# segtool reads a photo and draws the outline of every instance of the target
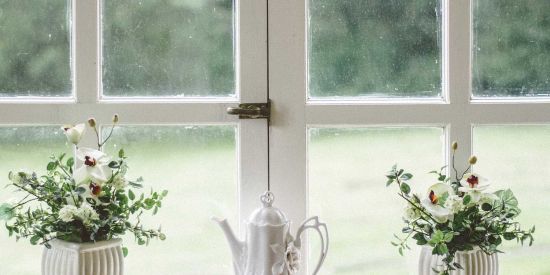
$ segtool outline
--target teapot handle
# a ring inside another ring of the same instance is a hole
[[[318,233],[320,237],[321,241],[321,249],[320,258],[312,274],[315,275],[318,273],[327,255],[329,246],[329,238],[328,231],[327,227],[325,223],[320,223],[318,216],[313,216],[304,221],[298,229],[296,236],[296,240],[294,242],[295,247],[300,248],[301,246],[301,235],[305,230],[310,229],[315,229]]]

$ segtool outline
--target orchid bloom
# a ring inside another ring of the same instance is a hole
[[[445,208],[439,204],[440,197],[447,193],[449,195],[454,195],[453,189],[449,185],[442,183],[433,184],[429,189],[427,197],[421,201],[422,206],[439,222],[442,223],[447,222],[449,218],[451,218],[453,214],[449,209]]]
[[[461,192],[467,193],[471,198],[471,203],[475,204],[481,199],[482,195],[482,191],[484,191],[489,185],[485,179],[477,174],[473,173],[469,173],[464,175],[464,176],[460,183],[462,185],[457,189]]]
[[[458,190],[462,192],[480,192],[485,190],[489,185],[485,179],[477,174],[473,173],[466,173],[460,183],[461,185]]]
[[[67,138],[67,140],[75,145],[77,145],[80,141],[85,132],[86,129],[85,124],[81,123],[83,124],[77,124],[76,126],[70,125],[64,125],[61,127],[65,134]]]
[[[82,165],[74,171],[73,176],[74,179],[77,184],[90,184],[90,181],[95,184],[106,182],[111,178],[112,174],[112,170],[108,166],[110,160],[107,155],[100,151],[88,148],[79,148],[76,153],[77,159],[81,161]]]

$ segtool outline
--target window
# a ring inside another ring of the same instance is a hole
[[[230,249],[219,249],[226,246],[223,234],[209,218],[213,215],[228,217],[237,229],[240,212],[250,213],[257,205],[257,195],[264,191],[267,174],[267,120],[240,120],[225,113],[227,108],[240,102],[265,102],[267,95],[266,4],[255,0],[234,2],[230,0],[191,1],[110,1],[25,0],[21,1],[1,1],[0,6],[0,33],[4,38],[0,44],[0,146],[1,173],[25,167],[42,171],[50,153],[71,152],[59,128],[61,124],[85,121],[91,116],[108,125],[114,112],[120,115],[122,125],[116,130],[110,143],[104,150],[113,151],[123,146],[130,158],[133,176],[143,175],[146,184],[170,190],[170,197],[163,202],[163,209],[153,221],[142,221],[156,227],[160,222],[169,239],[146,248],[134,246],[133,238],[124,239],[130,251],[125,264],[127,273],[138,275],[153,274],[226,274],[232,271]],[[16,242],[1,233],[0,244],[0,274],[40,274],[41,247],[31,247],[27,241]],[[83,146],[94,146],[94,135],[87,135],[82,142]],[[0,199],[7,199],[18,194],[0,192]]]
[[[430,183],[422,172],[449,163],[449,143],[457,139],[462,149],[456,157],[458,163],[465,163],[471,153],[479,154],[479,169],[500,188],[523,180],[517,174],[529,176],[528,189],[515,188],[526,212],[525,222],[539,225],[548,209],[528,196],[548,192],[530,175],[546,169],[548,127],[550,123],[548,31],[550,12],[547,1],[433,0],[391,1],[384,0],[364,1],[293,0],[115,1],[20,0],[0,2],[0,35],[10,38],[0,42],[0,166],[3,172],[25,166],[38,169],[49,151],[66,150],[53,125],[86,120],[90,115],[107,122],[114,113],[119,113],[123,122],[107,150],[126,147],[136,173],[143,171],[146,182],[172,190],[159,216],[170,241],[132,250],[126,265],[134,275],[151,274],[151,266],[165,274],[231,274],[230,252],[219,229],[208,221],[211,215],[226,216],[236,228],[259,204],[258,196],[266,190],[268,178],[277,204],[296,225],[312,214],[328,222],[332,245],[322,274],[402,273],[414,267],[414,255],[407,265],[388,243],[400,220],[396,214],[387,224],[375,223],[382,217],[374,210],[383,203],[379,196],[391,196],[384,187],[384,172],[396,161],[416,172],[420,185]],[[550,272],[543,263],[550,239],[541,234],[528,254],[511,247],[505,269]],[[0,246],[32,256],[12,259],[0,249],[0,261],[20,261],[22,266],[0,265],[0,273],[37,274],[40,249],[1,237]],[[225,111],[239,103],[266,102],[269,97],[273,106],[268,132],[266,120],[239,120]],[[312,238],[306,249],[315,259],[318,242]],[[501,172],[502,161],[513,162],[515,169]],[[389,214],[400,211],[394,206],[382,208]],[[196,208],[201,210],[195,219],[187,218]],[[94,145],[92,137],[83,143]],[[175,170],[175,177],[164,177]]]
[[[533,166],[537,169],[547,170],[540,157],[549,153],[550,147],[544,144],[545,128],[528,132],[537,136],[537,145],[518,139],[524,128],[512,133],[502,130],[486,131],[488,125],[547,125],[550,121],[550,107],[547,100],[547,66],[543,65],[549,58],[546,48],[549,11],[546,1],[447,1],[416,0],[412,1],[335,1],[310,0],[306,1],[270,1],[269,17],[270,59],[270,99],[283,112],[274,112],[271,134],[271,176],[280,184],[274,184],[275,193],[286,193],[283,204],[294,220],[300,220],[309,215],[319,215],[329,221],[332,245],[322,274],[360,274],[397,273],[412,270],[417,257],[411,252],[411,260],[405,262],[389,244],[391,237],[374,238],[372,232],[384,237],[392,222],[399,223],[401,218],[395,214],[387,226],[376,224],[376,206],[387,214],[399,210],[381,205],[376,196],[391,196],[391,192],[384,189],[383,175],[394,161],[418,171],[418,184],[425,184],[422,172],[428,172],[424,166],[442,166],[450,162],[448,150],[451,141],[460,141],[461,150],[456,163],[467,163],[470,153],[480,154],[479,171],[488,175],[504,168],[495,158],[509,157],[525,148],[528,152],[507,165]],[[505,264],[506,271],[519,269],[542,273],[549,271],[537,260],[548,258],[535,250],[545,251],[548,240],[540,234],[533,248],[523,255],[515,245],[505,260],[518,264],[517,269]],[[536,209],[539,202],[533,202],[528,194],[544,190],[542,185],[517,195],[526,209]],[[541,224],[545,216],[536,210],[523,217],[526,223]],[[516,182],[517,178],[508,178],[505,183],[500,176],[493,181],[494,188],[503,188]],[[500,146],[506,153],[499,153],[491,146],[497,136]],[[317,239],[312,238],[311,258],[316,256]],[[529,172],[513,170],[535,181]],[[526,267],[532,262],[536,267]]]

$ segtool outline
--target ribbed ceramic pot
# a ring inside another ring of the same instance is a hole
[[[122,244],[122,239],[112,239],[114,240],[104,241],[93,243],[72,243],[59,240],[54,240],[50,241],[51,249],[44,248],[42,259],[42,275],[124,275],[124,270]]]
[[[499,263],[497,254],[488,255],[479,249],[473,249],[475,250],[464,252],[457,252],[455,255],[455,262],[459,263],[464,269],[458,269],[451,272],[451,275],[499,275]],[[419,263],[419,275],[438,275],[431,268],[437,268],[442,266],[442,261],[443,257],[438,255],[432,255],[432,248],[430,247],[424,246],[421,251]]]

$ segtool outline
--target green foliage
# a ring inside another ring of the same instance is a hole
[[[434,185],[432,190],[443,192],[432,198],[421,199],[416,195],[411,195],[410,185],[405,182],[413,176],[394,165],[386,176],[387,180],[386,185],[397,185],[399,191],[398,195],[406,201],[408,209],[403,219],[405,224],[402,233],[407,234],[403,237],[395,236],[396,240],[391,243],[398,248],[399,254],[403,255],[403,251],[409,248],[407,244],[408,239],[412,238],[419,245],[427,245],[431,247],[433,254],[443,256],[444,269],[435,272],[448,275],[452,270],[464,268],[459,264],[454,262],[455,253],[459,251],[470,251],[476,249],[480,249],[487,254],[500,253],[499,247],[504,240],[515,240],[522,244],[527,243],[532,246],[534,239],[535,226],[528,230],[522,230],[520,224],[514,220],[519,214],[518,201],[511,190],[500,190],[492,194],[453,187],[461,184],[459,179],[451,183],[443,172],[443,168],[439,171],[429,172],[436,175],[437,179],[444,182]],[[440,188],[442,184],[448,184],[453,193],[434,190]],[[446,219],[442,219],[438,215],[448,209]],[[465,170],[462,174],[467,175]]]
[[[112,176],[104,183],[100,184],[101,190],[97,195],[91,194],[92,184],[77,184],[71,174],[73,167],[67,164],[74,164],[74,160],[70,158],[64,163],[64,155],[57,157],[53,156],[47,166],[48,170],[46,175],[39,176],[22,172],[16,173],[10,172],[10,185],[17,191],[27,195],[16,204],[1,204],[0,209],[0,219],[6,220],[6,228],[10,236],[14,235],[17,240],[27,237],[32,245],[41,244],[48,246],[48,241],[55,238],[71,242],[92,242],[112,239],[129,232],[133,233],[138,244],[148,244],[152,238],[165,240],[166,236],[158,229],[146,229],[141,225],[140,218],[146,211],[155,214],[162,205],[162,200],[168,195],[168,191],[157,192],[152,190],[146,195],[142,193],[137,199],[133,189],[141,186],[126,184],[125,174],[128,169],[126,159],[123,154],[119,154],[120,158],[114,161]],[[82,216],[79,211],[87,208],[91,211],[89,216]],[[65,212],[68,208],[74,212]],[[136,182],[143,182],[141,178]]]

